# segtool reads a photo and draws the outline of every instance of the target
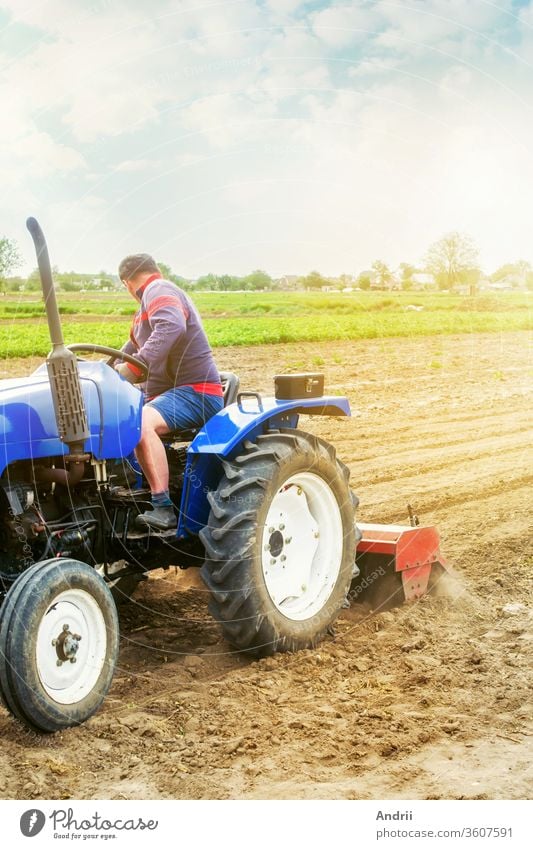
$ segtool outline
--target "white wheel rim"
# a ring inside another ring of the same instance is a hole
[[[273,498],[267,515],[262,537],[262,567],[266,588],[275,607],[289,619],[297,621],[309,619],[322,609],[327,602],[338,579],[342,563],[344,542],[342,518],[339,506],[330,485],[322,478],[311,472],[302,472],[287,479]]]
[[[105,662],[107,641],[105,621],[101,610],[94,597],[84,590],[70,589],[59,594],[48,608],[39,625],[36,643],[36,665],[41,684],[48,695],[59,704],[75,704],[87,696],[95,687]]]

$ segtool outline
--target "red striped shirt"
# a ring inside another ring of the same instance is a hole
[[[194,306],[185,293],[169,281],[163,280],[159,274],[149,275],[137,292],[141,302],[130,331],[130,340],[125,349],[127,353],[137,354],[150,370],[145,387],[147,397],[151,398],[180,385],[192,387],[194,391],[213,396],[223,397],[223,391],[218,380],[218,373],[206,335]],[[140,376],[134,367],[132,372]]]
[[[196,392],[200,392],[206,394],[221,397],[223,397],[223,389],[221,383],[203,382],[204,383],[188,384],[183,384],[176,388],[189,387],[193,388]]]
[[[142,319],[145,315],[149,319],[158,310],[168,306],[176,308],[184,315],[185,319],[188,319],[189,315],[188,311],[184,306],[179,296],[169,295],[162,295],[153,299],[150,303],[146,314],[140,314]]]

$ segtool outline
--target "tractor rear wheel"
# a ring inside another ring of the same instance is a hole
[[[314,646],[322,638],[342,607],[352,578],[355,554],[354,505],[348,483],[349,471],[336,457],[333,446],[307,432],[285,429],[257,437],[257,442],[245,442],[241,454],[223,463],[224,474],[216,491],[208,494],[211,510],[207,526],[199,533],[207,553],[201,574],[211,593],[210,612],[221,625],[226,639],[237,649],[258,656],[266,656],[278,651],[292,651]]]
[[[97,710],[110,687],[118,654],[119,630],[117,613],[110,590],[92,567],[79,561],[58,558],[38,563],[26,570],[13,585],[6,597],[0,615],[0,688],[3,700],[10,712],[27,725],[37,730],[51,733],[84,722]]]

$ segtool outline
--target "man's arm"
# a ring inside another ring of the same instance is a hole
[[[120,349],[124,353],[132,355],[136,355],[137,349],[133,342],[129,338]]]
[[[186,325],[188,314],[186,307],[177,293],[175,294],[166,292],[153,295],[147,291],[145,301],[147,318],[151,329],[151,335],[135,355],[148,366],[150,373],[155,374],[166,369],[166,361],[171,349],[179,337],[186,332]]]
[[[142,379],[142,372],[132,364],[123,361],[119,361],[114,365],[114,369],[123,377],[131,383],[136,383]],[[137,348],[130,338],[120,349],[124,353],[136,356],[138,353]]]

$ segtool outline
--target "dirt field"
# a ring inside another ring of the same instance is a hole
[[[230,652],[207,613],[206,596],[195,572],[157,572],[139,589],[137,604],[122,612],[122,651],[113,689],[99,713],[82,727],[46,739],[26,732],[1,711],[0,790],[1,798],[525,798],[532,787],[533,737],[531,686],[533,619],[531,604],[531,395],[533,363],[526,333],[253,348],[218,349],[219,367],[240,373],[245,388],[272,391],[271,375],[282,370],[322,370],[330,393],[347,393],[355,410],[352,420],[302,420],[302,426],[332,441],[352,472],[352,485],[361,498],[359,517],[367,521],[405,521],[408,500],[416,506],[423,522],[439,525],[443,550],[458,575],[452,599],[431,598],[378,615],[352,609],[344,612],[332,636],[316,650],[251,662]]]

